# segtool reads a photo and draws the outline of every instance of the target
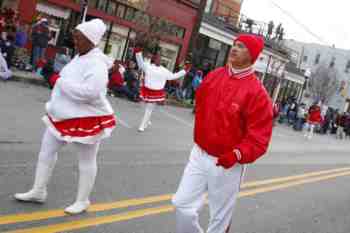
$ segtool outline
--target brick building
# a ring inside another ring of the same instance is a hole
[[[162,19],[164,33],[162,33],[160,47],[161,47],[162,63],[170,69],[174,68],[176,63],[183,61],[186,56],[190,39],[197,15],[199,1],[183,0],[89,0],[89,9],[87,15],[87,19],[96,18],[102,18],[108,26],[109,30],[100,46],[107,53],[117,59],[124,59],[131,39],[135,38],[137,31],[144,31],[150,16],[154,16]],[[51,31],[53,35],[52,46],[64,44],[64,40],[71,31],[72,28],[80,22],[81,0],[2,0],[3,6],[9,6],[13,8],[17,8],[20,14],[21,20],[27,23],[32,23],[36,16],[39,14],[49,18],[50,22]]]

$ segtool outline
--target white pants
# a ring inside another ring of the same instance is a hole
[[[192,149],[189,161],[186,167],[181,181],[175,196],[173,197],[172,202],[176,208],[176,233],[203,233],[198,220],[198,212],[204,204],[206,191],[208,194],[208,198],[210,214],[210,219],[207,233],[223,233],[228,232],[231,222],[233,211],[239,191],[241,182],[243,178],[244,169],[243,165],[237,164],[233,167],[227,170],[222,167],[216,166],[217,158],[211,156],[196,145]]]
[[[346,136],[344,129],[344,127],[340,126],[338,126],[336,134],[336,138],[340,139],[344,139]]]
[[[312,138],[314,134],[314,130],[316,126],[315,124],[306,123],[305,125],[305,129],[306,131],[304,136],[310,139]]]
[[[148,125],[151,119],[151,116],[154,109],[155,109],[156,103],[145,103],[145,111],[144,116],[142,120],[139,128],[142,130],[144,130]]]
[[[47,128],[44,134],[37,164],[36,173],[33,189],[37,190],[41,190],[45,189],[48,183],[57,160],[59,150],[67,143],[58,139]],[[77,198],[77,201],[87,201],[88,198],[94,185],[95,180],[97,172],[97,164],[96,160],[99,146],[99,143],[93,144],[89,144],[73,143],[78,148],[79,168],[79,186]]]

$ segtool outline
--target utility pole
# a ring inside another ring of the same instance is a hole
[[[86,17],[88,9],[88,0],[82,0],[80,1],[81,9],[81,16],[80,21],[81,23],[86,21]]]
[[[203,17],[207,3],[207,0],[201,0],[199,4],[196,20],[195,25],[194,25],[191,37],[189,44],[188,54],[190,54],[192,55],[191,59],[193,64],[196,65],[197,65],[195,61],[195,54],[193,54],[195,51],[197,41],[200,28]]]

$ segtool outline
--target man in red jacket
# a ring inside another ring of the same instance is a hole
[[[210,213],[210,219],[207,233],[224,233],[229,231],[232,214],[243,176],[245,165],[252,163],[266,152],[271,138],[273,121],[272,103],[266,91],[254,73],[253,66],[264,46],[262,38],[247,34],[241,34],[234,42],[229,58],[228,65],[217,69],[209,73],[196,92],[196,109],[194,133],[194,139],[195,143],[178,189],[172,201],[176,208],[176,233],[203,233],[198,221],[198,212],[205,202],[204,194],[208,192],[208,197]]]

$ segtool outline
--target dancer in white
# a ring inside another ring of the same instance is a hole
[[[75,203],[65,209],[65,212],[69,214],[78,214],[88,209],[90,204],[89,196],[94,185],[97,169],[96,159],[99,148],[100,142],[104,138],[109,137],[116,124],[113,110],[106,97],[108,77],[108,71],[114,62],[102,53],[97,47],[106,30],[105,24],[99,19],[95,19],[88,22],[83,23],[77,26],[73,35],[75,44],[78,54],[71,62],[64,67],[60,73],[60,77],[56,82],[50,100],[46,105],[47,115],[42,118],[47,127],[43,137],[37,164],[34,184],[32,188],[29,192],[15,194],[15,198],[20,201],[42,203],[46,201],[47,195],[47,187],[58,156],[59,152],[63,146],[69,143],[73,143],[78,149],[79,167],[79,180],[78,191]]]
[[[136,57],[137,63],[139,67],[144,73],[144,84],[141,88],[141,92],[140,94],[141,98],[145,103],[145,111],[144,116],[138,130],[142,133],[150,124],[151,115],[155,107],[156,103],[162,102],[165,100],[166,94],[164,88],[167,80],[174,80],[182,77],[186,74],[186,70],[182,70],[174,74],[164,67],[160,65],[160,54],[153,55],[151,63],[144,61],[141,50],[136,48]]]

